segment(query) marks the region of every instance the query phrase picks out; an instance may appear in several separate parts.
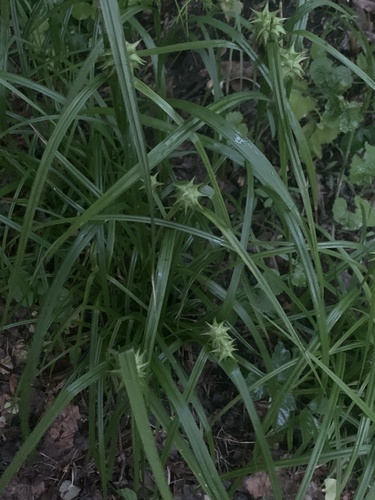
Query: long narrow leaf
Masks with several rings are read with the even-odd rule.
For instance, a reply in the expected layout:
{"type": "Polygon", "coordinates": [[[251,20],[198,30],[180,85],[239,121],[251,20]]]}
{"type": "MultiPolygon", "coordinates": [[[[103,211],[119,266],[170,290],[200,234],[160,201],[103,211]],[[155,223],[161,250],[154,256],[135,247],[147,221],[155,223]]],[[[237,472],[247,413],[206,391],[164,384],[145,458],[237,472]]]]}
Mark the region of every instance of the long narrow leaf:
{"type": "Polygon", "coordinates": [[[151,431],[150,424],[148,419],[146,406],[142,394],[142,390],[139,379],[135,359],[135,355],[133,349],[119,354],[120,374],[128,395],[133,415],[133,422],[137,427],[140,438],[142,440],[143,448],[153,473],[156,484],[164,500],[172,500],[172,496],[165,478],[165,473],[162,467],[157,451],[154,439],[151,431]]]}

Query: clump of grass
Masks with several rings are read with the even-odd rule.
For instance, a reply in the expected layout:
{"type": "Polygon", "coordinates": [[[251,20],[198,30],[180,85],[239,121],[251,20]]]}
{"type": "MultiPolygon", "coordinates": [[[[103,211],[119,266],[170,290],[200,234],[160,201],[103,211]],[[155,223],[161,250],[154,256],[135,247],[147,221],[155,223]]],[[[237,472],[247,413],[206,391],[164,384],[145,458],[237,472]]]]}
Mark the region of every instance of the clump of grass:
{"type": "Polygon", "coordinates": [[[0,109],[7,110],[1,125],[1,165],[12,181],[0,189],[12,201],[1,211],[2,231],[1,274],[3,296],[8,295],[2,329],[8,328],[14,307],[34,307],[39,311],[17,394],[24,443],[0,481],[3,489],[64,407],[84,390],[89,394],[89,454],[95,458],[105,495],[111,483],[115,463],[117,435],[124,414],[131,420],[134,492],[138,492],[149,464],[160,497],[173,498],[164,472],[171,448],[176,448],[202,488],[211,498],[229,499],[244,476],[256,470],[267,470],[277,500],[282,496],[276,469],[287,466],[304,466],[304,474],[296,498],[303,499],[317,464],[326,463],[329,476],[337,479],[337,496],[353,476],[359,483],[355,499],[372,497],[374,405],[373,328],[375,311],[373,237],[365,228],[357,241],[338,239],[321,227],[317,214],[318,194],[314,151],[291,105],[290,97],[311,62],[303,47],[307,39],[351,71],[365,89],[375,89],[371,72],[367,73],[305,27],[311,9],[324,7],[343,20],[360,40],[363,57],[370,58],[371,48],[350,21],[346,10],[329,2],[302,2],[288,22],[266,9],[256,19],[271,15],[270,30],[264,33],[265,23],[250,22],[237,13],[234,27],[214,13],[192,20],[202,39],[164,45],[159,35],[157,45],[135,17],[143,8],[102,1],[81,12],[82,5],[2,2],[0,109]],[[251,462],[221,476],[215,462],[214,420],[198,397],[199,378],[211,362],[219,368],[238,393],[219,416],[240,401],[249,416],[256,440],[251,462]],[[206,106],[166,97],[164,54],[192,50],[200,54],[208,69],[217,68],[216,52],[224,49],[241,60],[250,60],[254,69],[254,89],[225,95],[219,91],[218,71],[213,75],[215,94],[206,106]],[[30,387],[37,376],[45,376],[62,357],[73,367],[61,392],[34,429],[29,429],[30,387]],[[205,171],[202,181],[175,179],[174,160],[181,144],[205,171]],[[243,181],[238,199],[222,193],[218,180],[226,168],[242,168],[243,181]],[[256,122],[247,134],[226,119],[228,113],[251,105],[257,111],[245,118],[256,122]],[[157,92],[138,78],[144,60],[150,61],[157,92]],[[182,362],[181,349],[194,344],[195,364],[189,371],[182,362]],[[273,454],[275,435],[293,457],[275,461],[273,454]],[[166,437],[158,450],[150,425],[150,416],[166,437]],[[261,420],[255,405],[260,394],[270,402],[267,414],[261,420]],[[256,133],[261,129],[274,147],[272,158],[256,133]],[[271,240],[263,237],[265,225],[278,235],[271,240]],[[268,208],[266,221],[262,221],[264,198],[268,208]],[[232,481],[230,492],[224,488],[224,478],[232,481]],[[249,32],[258,43],[253,46],[248,40],[249,32]],[[270,269],[270,262],[278,262],[278,269],[270,269]]]}

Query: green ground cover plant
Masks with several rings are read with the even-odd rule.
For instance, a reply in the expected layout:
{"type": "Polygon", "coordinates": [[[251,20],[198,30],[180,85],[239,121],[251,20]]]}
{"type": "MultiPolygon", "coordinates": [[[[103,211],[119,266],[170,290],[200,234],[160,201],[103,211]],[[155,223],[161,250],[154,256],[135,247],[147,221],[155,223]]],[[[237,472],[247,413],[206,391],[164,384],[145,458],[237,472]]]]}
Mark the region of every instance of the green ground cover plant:
{"type": "Polygon", "coordinates": [[[31,313],[22,323],[32,326],[25,362],[13,401],[23,436],[22,445],[0,480],[0,491],[5,488],[67,404],[85,395],[88,407],[88,457],[95,459],[104,496],[115,492],[113,481],[119,435],[125,418],[132,438],[131,487],[116,490],[119,497],[136,499],[150,470],[155,484],[150,498],[173,499],[172,485],[166,480],[166,466],[175,449],[202,491],[215,500],[231,499],[246,475],[266,470],[276,500],[284,498],[278,470],[287,467],[304,468],[295,498],[303,500],[318,466],[324,465],[332,499],[339,498],[350,482],[354,500],[374,499],[375,422],[374,323],[375,314],[374,225],[375,132],[372,126],[374,79],[373,49],[348,6],[324,0],[297,1],[286,19],[273,3],[258,2],[258,10],[248,12],[240,2],[205,3],[203,11],[193,16],[188,3],[179,5],[174,26],[161,31],[162,3],[115,1],[52,1],[2,0],[0,47],[0,165],[2,178],[0,280],[4,308],[2,332],[14,326],[14,314],[24,307],[31,313]],[[247,416],[254,442],[247,462],[223,472],[218,463],[215,426],[238,404],[247,416]],[[171,96],[167,84],[170,60],[184,52],[193,52],[207,71],[212,84],[198,102],[171,96]],[[37,378],[53,377],[62,361],[68,368],[62,389],[37,423],[31,421],[32,386],[37,378]],[[208,370],[224,378],[230,397],[218,412],[209,411],[199,388],[208,370]],[[231,82],[221,79],[221,57],[241,65],[251,64],[253,77],[236,92],[226,92],[231,82]],[[348,58],[329,41],[338,26],[348,31],[359,43],[355,57],[348,58]],[[322,35],[306,29],[311,16],[323,11],[329,20],[322,35]],[[228,172],[242,180],[235,195],[222,188],[228,172]],[[176,166],[190,159],[195,164],[191,177],[180,177],[176,166]],[[320,177],[331,189],[323,218],[320,177]],[[183,361],[187,348],[194,359],[190,366],[183,361]],[[267,401],[267,413],[259,415],[260,401],[267,401]],[[145,73],[151,74],[151,84],[145,84],[145,73]]]}

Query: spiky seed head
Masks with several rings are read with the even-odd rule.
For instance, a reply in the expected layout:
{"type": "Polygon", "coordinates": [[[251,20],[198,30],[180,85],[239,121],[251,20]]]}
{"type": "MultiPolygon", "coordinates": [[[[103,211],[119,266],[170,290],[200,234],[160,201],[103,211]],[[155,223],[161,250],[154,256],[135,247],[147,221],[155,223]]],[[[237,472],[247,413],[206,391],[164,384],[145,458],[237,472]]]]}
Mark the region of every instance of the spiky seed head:
{"type": "Polygon", "coordinates": [[[281,64],[284,78],[302,78],[304,74],[304,70],[301,63],[308,58],[306,55],[306,51],[299,52],[295,51],[294,46],[287,49],[280,48],[281,64]]]}
{"type": "Polygon", "coordinates": [[[175,186],[179,192],[176,196],[176,200],[175,204],[180,204],[186,213],[188,210],[195,209],[200,207],[199,199],[204,195],[200,191],[201,184],[194,184],[194,177],[190,182],[186,182],[181,184],[176,184],[175,186]]]}
{"type": "Polygon", "coordinates": [[[278,11],[270,12],[268,2],[264,8],[261,12],[253,11],[255,15],[255,19],[251,21],[254,26],[256,38],[256,40],[260,40],[260,41],[265,47],[270,39],[278,40],[287,33],[286,32],[283,26],[283,22],[286,18],[281,18],[277,16],[278,11]]]}
{"type": "Polygon", "coordinates": [[[211,353],[219,358],[219,362],[227,358],[234,358],[233,354],[235,350],[233,344],[234,340],[230,336],[228,333],[229,327],[225,326],[225,323],[223,322],[218,323],[215,318],[212,324],[207,323],[209,330],[203,334],[209,336],[212,347],[210,351],[211,353]]]}

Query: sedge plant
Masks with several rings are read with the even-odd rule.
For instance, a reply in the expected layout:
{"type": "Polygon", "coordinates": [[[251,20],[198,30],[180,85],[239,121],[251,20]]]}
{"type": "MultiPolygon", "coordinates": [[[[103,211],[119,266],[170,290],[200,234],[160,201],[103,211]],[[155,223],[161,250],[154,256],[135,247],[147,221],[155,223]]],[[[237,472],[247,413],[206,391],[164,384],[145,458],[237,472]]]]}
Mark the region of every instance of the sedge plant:
{"type": "MultiPolygon", "coordinates": [[[[219,9],[189,20],[195,31],[186,30],[186,40],[150,36],[136,17],[147,7],[157,22],[163,5],[144,5],[140,2],[35,2],[6,0],[1,3],[0,71],[1,161],[3,177],[11,179],[0,190],[7,203],[1,207],[1,280],[5,309],[1,330],[11,327],[14,315],[21,307],[34,312],[25,322],[34,326],[15,396],[24,442],[0,480],[0,490],[4,489],[65,406],[85,393],[88,401],[88,453],[96,462],[104,495],[113,490],[118,439],[126,416],[132,448],[132,494],[138,495],[150,470],[156,485],[151,498],[174,498],[165,473],[172,449],[176,449],[203,492],[213,499],[230,499],[246,475],[262,470],[268,474],[276,500],[284,498],[277,470],[284,467],[304,468],[296,499],[303,500],[317,466],[325,463],[327,478],[335,481],[337,499],[350,480],[358,484],[355,499],[372,498],[375,412],[374,405],[374,238],[365,220],[357,239],[337,236],[319,223],[316,154],[301,117],[295,110],[295,97],[302,79],[307,78],[310,59],[306,41],[313,42],[336,65],[340,64],[362,85],[364,95],[375,89],[371,68],[362,69],[306,27],[310,12],[321,8],[342,21],[360,39],[363,58],[371,59],[371,48],[351,19],[349,11],[329,1],[300,2],[288,21],[267,5],[248,20],[237,5],[233,22],[219,9]],[[193,50],[213,73],[215,93],[203,105],[167,97],[166,56],[193,50]],[[254,442],[248,462],[222,473],[216,458],[215,425],[239,403],[249,418],[254,442]],[[71,367],[59,394],[33,429],[30,425],[31,387],[37,377],[53,377],[59,359],[71,367]],[[219,84],[218,54],[225,51],[254,67],[253,88],[224,95],[219,84]],[[229,387],[229,399],[217,415],[210,414],[199,393],[200,380],[209,369],[221,373],[229,387]],[[175,175],[176,156],[192,156],[205,174],[185,181],[175,175]],[[219,181],[229,167],[241,169],[243,180],[238,197],[222,192],[219,181]],[[250,126],[243,127],[226,116],[241,109],[250,126]],[[140,74],[148,61],[155,85],[145,85],[140,74]],[[194,366],[185,366],[182,354],[187,347],[193,350],[194,366]],[[261,418],[257,400],[267,398],[268,412],[261,418]],[[275,458],[275,447],[284,446],[289,458],[275,458]],[[276,238],[264,238],[263,224],[273,229],[276,238]],[[265,141],[273,142],[272,155],[266,150],[265,141]],[[267,200],[267,221],[261,220],[267,200]],[[264,139],[255,134],[263,129],[264,139]]],[[[363,121],[372,103],[364,100],[363,121]]],[[[312,78],[303,89],[316,88],[312,78]]]]}

